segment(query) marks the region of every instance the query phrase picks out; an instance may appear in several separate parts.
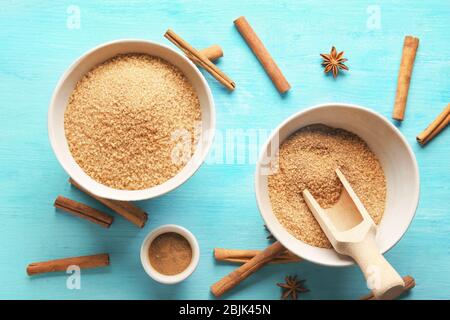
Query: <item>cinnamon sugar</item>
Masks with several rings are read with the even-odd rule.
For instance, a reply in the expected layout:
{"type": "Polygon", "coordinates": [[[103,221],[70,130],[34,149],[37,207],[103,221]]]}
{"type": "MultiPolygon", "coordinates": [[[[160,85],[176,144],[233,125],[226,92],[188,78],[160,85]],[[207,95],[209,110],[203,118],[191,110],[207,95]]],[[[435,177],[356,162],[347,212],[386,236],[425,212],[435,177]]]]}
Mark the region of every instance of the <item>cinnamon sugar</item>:
{"type": "Polygon", "coordinates": [[[184,166],[195,150],[197,135],[195,130],[201,118],[200,103],[195,90],[180,70],[162,59],[144,54],[129,54],[117,56],[92,69],[78,82],[69,100],[64,119],[65,132],[71,154],[80,167],[91,177],[102,184],[118,189],[138,190],[161,184],[176,175],[184,166]],[[173,161],[173,153],[179,141],[173,138],[173,134],[177,132],[186,132],[191,140],[190,152],[184,161],[173,161]]]}
{"type": "Polygon", "coordinates": [[[304,127],[284,141],[280,147],[279,156],[279,168],[273,175],[269,176],[269,194],[273,210],[280,223],[296,238],[311,245],[330,249],[331,245],[307,206],[302,196],[302,191],[307,188],[323,208],[331,207],[336,203],[340,195],[342,186],[335,173],[335,168],[339,167],[377,225],[380,222],[385,208],[386,188],[385,176],[379,161],[363,140],[353,133],[341,129],[337,129],[318,124],[304,127]]]}

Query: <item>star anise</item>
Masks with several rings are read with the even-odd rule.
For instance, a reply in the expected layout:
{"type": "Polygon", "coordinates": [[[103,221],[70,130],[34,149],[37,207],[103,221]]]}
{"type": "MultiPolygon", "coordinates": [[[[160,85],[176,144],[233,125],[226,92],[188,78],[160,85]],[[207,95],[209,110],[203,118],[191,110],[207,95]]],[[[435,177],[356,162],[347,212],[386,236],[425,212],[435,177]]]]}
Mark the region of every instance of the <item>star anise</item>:
{"type": "Polygon", "coordinates": [[[286,276],[285,279],[285,283],[277,283],[277,286],[281,287],[283,289],[283,293],[281,297],[281,299],[288,299],[289,297],[293,300],[297,300],[298,293],[304,293],[309,291],[310,290],[306,288],[305,289],[304,284],[306,280],[297,280],[297,276],[286,276]]]}
{"type": "Polygon", "coordinates": [[[268,232],[268,236],[266,238],[267,240],[272,241],[276,241],[276,239],[275,238],[267,227],[268,226],[264,225],[265,230],[268,232]]]}
{"type": "Polygon", "coordinates": [[[333,75],[334,78],[336,78],[339,72],[339,70],[349,70],[349,68],[343,63],[347,61],[347,59],[343,57],[344,52],[337,53],[336,48],[333,46],[331,50],[330,54],[320,54],[320,55],[323,59],[322,65],[325,67],[324,72],[327,73],[331,71],[333,75]]]}

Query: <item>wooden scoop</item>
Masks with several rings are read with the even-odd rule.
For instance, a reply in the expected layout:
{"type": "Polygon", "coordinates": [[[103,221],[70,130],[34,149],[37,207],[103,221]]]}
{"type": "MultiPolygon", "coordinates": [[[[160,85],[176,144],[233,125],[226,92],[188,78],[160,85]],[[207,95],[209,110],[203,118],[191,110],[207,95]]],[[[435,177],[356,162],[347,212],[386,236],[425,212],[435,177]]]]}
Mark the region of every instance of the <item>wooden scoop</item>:
{"type": "Polygon", "coordinates": [[[338,253],[352,257],[360,267],[367,281],[367,285],[372,291],[376,299],[385,300],[393,299],[403,291],[405,285],[402,278],[382,255],[375,241],[377,227],[341,171],[336,168],[336,172],[343,186],[342,192],[338,201],[333,207],[326,209],[321,208],[310,192],[306,188],[303,192],[303,196],[307,204],[310,209],[334,248],[338,253]]]}

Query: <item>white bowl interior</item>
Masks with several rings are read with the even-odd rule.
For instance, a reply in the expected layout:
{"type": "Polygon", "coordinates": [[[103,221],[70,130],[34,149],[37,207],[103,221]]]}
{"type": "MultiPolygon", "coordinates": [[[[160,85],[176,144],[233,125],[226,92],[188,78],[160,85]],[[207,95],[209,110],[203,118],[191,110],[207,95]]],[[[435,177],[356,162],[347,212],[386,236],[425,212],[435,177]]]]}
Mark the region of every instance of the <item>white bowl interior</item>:
{"type": "Polygon", "coordinates": [[[315,247],[298,240],[293,236],[279,223],[272,210],[268,192],[268,179],[264,157],[269,154],[268,160],[275,160],[274,154],[270,154],[271,147],[276,146],[299,129],[310,124],[321,123],[333,127],[345,129],[356,134],[366,141],[369,146],[379,159],[385,174],[387,182],[387,196],[385,210],[382,220],[378,228],[377,242],[382,253],[386,252],[398,242],[407,229],[414,216],[418,202],[419,192],[419,175],[415,157],[411,149],[397,128],[384,118],[373,111],[358,106],[343,104],[327,104],[314,107],[298,113],[289,118],[275,130],[264,147],[257,165],[255,180],[256,194],[259,208],[265,222],[272,233],[284,246],[295,254],[310,261],[320,264],[332,266],[345,266],[354,263],[351,259],[338,254],[332,249],[327,249],[315,247]]]}
{"type": "Polygon", "coordinates": [[[180,226],[171,224],[161,226],[150,232],[144,240],[141,247],[140,254],[141,262],[146,273],[155,280],[161,283],[168,284],[173,284],[181,282],[192,274],[195,270],[199,262],[200,252],[198,243],[194,235],[190,231],[180,226]],[[184,237],[190,244],[192,251],[192,260],[188,267],[181,273],[174,275],[165,275],[160,273],[154,269],[150,262],[148,254],[150,246],[153,240],[160,235],[169,232],[177,233],[184,237]]]}
{"type": "Polygon", "coordinates": [[[102,45],[91,50],[75,61],[63,75],[56,88],[50,105],[48,117],[48,128],[51,145],[59,161],[66,172],[82,186],[95,195],[106,198],[125,201],[149,199],[160,195],[172,190],[180,185],[196,172],[205,158],[212,143],[215,127],[215,114],[213,98],[210,89],[203,76],[192,62],[182,55],[163,45],[143,40],[119,40],[102,45]],[[183,169],[174,177],[160,185],[141,190],[117,190],[101,184],[91,178],[80,168],[71,155],[65,135],[64,128],[64,115],[70,95],[78,81],[95,66],[115,56],[123,53],[144,53],[162,58],[179,68],[189,80],[198,94],[202,115],[201,121],[202,133],[193,156],[183,169]]]}

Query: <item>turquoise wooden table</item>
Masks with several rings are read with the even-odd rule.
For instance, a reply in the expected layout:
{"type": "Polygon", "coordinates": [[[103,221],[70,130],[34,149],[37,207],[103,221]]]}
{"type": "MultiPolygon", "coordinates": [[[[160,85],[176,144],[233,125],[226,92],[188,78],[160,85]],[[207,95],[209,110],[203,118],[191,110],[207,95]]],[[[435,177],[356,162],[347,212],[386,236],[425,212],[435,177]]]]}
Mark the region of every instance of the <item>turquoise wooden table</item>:
{"type": "MultiPolygon", "coordinates": [[[[449,255],[450,213],[448,202],[450,195],[450,129],[445,131],[425,147],[419,147],[414,138],[450,101],[450,5],[448,0],[428,1],[285,1],[128,1],[101,2],[77,0],[73,1],[3,1],[0,10],[0,220],[0,298],[67,299],[210,299],[209,286],[236,266],[215,262],[212,256],[213,247],[257,249],[266,247],[268,243],[253,191],[254,154],[259,145],[247,145],[248,157],[244,159],[226,159],[215,153],[188,182],[175,191],[156,199],[137,203],[150,213],[149,223],[141,230],[118,216],[109,230],[71,216],[55,212],[52,203],[59,194],[102,208],[99,204],[69,186],[66,175],[54,156],[47,138],[47,108],[57,80],[74,59],[98,44],[119,38],[143,38],[173,46],[162,36],[169,26],[200,49],[218,42],[226,54],[218,64],[238,84],[235,92],[229,93],[208,74],[204,73],[212,89],[217,109],[217,142],[220,150],[230,131],[237,130],[257,130],[268,133],[288,116],[311,105],[332,101],[353,103],[368,107],[390,118],[395,92],[403,38],[407,33],[420,37],[420,44],[413,74],[405,121],[399,127],[414,150],[420,167],[421,183],[420,203],[414,220],[405,236],[386,256],[402,275],[415,276],[417,287],[403,299],[450,298],[450,259],[449,255]],[[200,264],[195,273],[185,282],[172,286],[159,285],[147,276],[140,265],[139,250],[142,240],[150,230],[167,223],[181,224],[197,235],[201,250],[200,264]],[[103,252],[111,253],[111,267],[81,271],[81,290],[66,289],[66,273],[28,277],[24,269],[29,262],[103,252]],[[233,25],[233,20],[244,14],[267,46],[292,85],[292,90],[284,97],[280,96],[233,25]],[[333,46],[345,51],[350,71],[336,79],[323,74],[319,53],[326,52],[333,46]]],[[[368,292],[358,268],[329,268],[305,263],[268,266],[247,280],[224,298],[242,299],[278,299],[281,291],[274,283],[282,281],[285,275],[294,274],[306,279],[310,291],[300,299],[354,299],[368,292]]]]}

